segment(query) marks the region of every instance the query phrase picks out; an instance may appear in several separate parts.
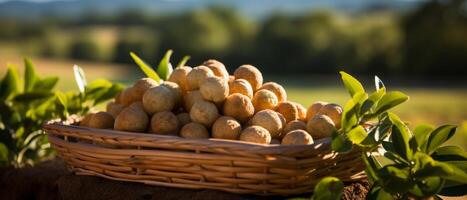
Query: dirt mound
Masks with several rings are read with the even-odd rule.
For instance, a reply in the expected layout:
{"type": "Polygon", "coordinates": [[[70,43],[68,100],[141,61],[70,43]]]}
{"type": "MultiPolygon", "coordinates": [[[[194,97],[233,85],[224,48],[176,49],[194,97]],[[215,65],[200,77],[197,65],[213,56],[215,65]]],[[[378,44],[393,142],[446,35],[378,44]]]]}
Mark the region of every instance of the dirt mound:
{"type": "MultiPolygon", "coordinates": [[[[136,183],[115,181],[97,177],[89,176],[79,176],[71,174],[66,168],[64,162],[59,160],[55,160],[42,163],[34,167],[28,167],[19,169],[9,168],[0,168],[0,199],[30,199],[45,200],[64,199],[68,200],[99,199],[122,199],[148,200],[152,199],[165,200],[193,199],[194,200],[215,200],[219,199],[232,200],[267,199],[284,199],[284,197],[264,197],[258,196],[233,194],[219,191],[209,190],[194,190],[152,186],[136,183]]],[[[369,187],[367,182],[359,182],[348,184],[344,190],[343,199],[364,199],[369,187]]],[[[309,198],[312,194],[306,194],[297,197],[309,198]]]]}

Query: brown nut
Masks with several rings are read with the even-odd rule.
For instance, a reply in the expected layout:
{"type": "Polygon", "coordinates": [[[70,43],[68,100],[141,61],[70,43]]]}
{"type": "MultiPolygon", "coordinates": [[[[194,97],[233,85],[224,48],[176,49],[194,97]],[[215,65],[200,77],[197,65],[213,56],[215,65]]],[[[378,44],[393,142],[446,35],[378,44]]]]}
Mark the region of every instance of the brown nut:
{"type": "Polygon", "coordinates": [[[202,95],[200,91],[198,90],[194,90],[192,91],[188,91],[184,97],[184,104],[185,110],[189,112],[194,104],[195,102],[204,100],[202,95]]]}
{"type": "Polygon", "coordinates": [[[295,104],[291,102],[287,101],[284,101],[279,103],[276,109],[276,111],[282,114],[285,118],[287,123],[294,120],[298,119],[298,110],[295,104]]]}
{"type": "Polygon", "coordinates": [[[278,102],[277,98],[274,93],[268,90],[262,89],[260,90],[259,90],[254,94],[253,99],[252,101],[256,112],[258,112],[262,110],[267,109],[275,110],[276,106],[277,106],[278,102]]]}
{"type": "Polygon", "coordinates": [[[278,99],[279,102],[282,102],[287,100],[287,94],[285,90],[280,84],[273,82],[266,82],[268,83],[264,83],[260,89],[265,89],[270,91],[274,93],[278,99]]]}
{"type": "Polygon", "coordinates": [[[324,106],[319,110],[318,114],[322,114],[327,116],[331,118],[331,119],[334,123],[337,129],[339,129],[341,125],[341,118],[343,110],[342,107],[336,104],[331,103],[324,106]]]}
{"type": "Polygon", "coordinates": [[[178,131],[180,127],[180,124],[177,117],[171,112],[165,111],[161,112],[159,112],[154,114],[151,119],[151,132],[153,133],[165,135],[177,135],[178,131]]]}
{"type": "Polygon", "coordinates": [[[305,107],[301,104],[296,102],[293,102],[295,105],[297,109],[298,113],[298,119],[303,121],[306,122],[306,117],[307,111],[305,107]]]}
{"type": "Polygon", "coordinates": [[[88,127],[94,128],[105,129],[112,129],[114,125],[114,118],[110,113],[104,112],[97,112],[91,116],[91,118],[88,123],[88,127]]]}
{"type": "Polygon", "coordinates": [[[295,120],[291,121],[287,124],[283,130],[284,133],[287,133],[294,130],[307,130],[306,123],[300,120],[295,120]]]}
{"type": "Polygon", "coordinates": [[[219,103],[223,102],[228,95],[229,93],[229,89],[227,81],[224,79],[217,77],[213,76],[215,77],[209,77],[204,80],[200,86],[200,91],[204,99],[210,101],[217,103],[219,103]]]}
{"type": "Polygon", "coordinates": [[[216,120],[212,127],[212,137],[215,138],[224,139],[237,140],[239,137],[242,130],[241,124],[238,121],[231,117],[226,116],[222,116],[216,120]]]}
{"type": "Polygon", "coordinates": [[[168,81],[173,82],[178,84],[184,93],[188,91],[190,88],[188,83],[187,78],[188,73],[192,70],[192,68],[187,66],[183,66],[181,67],[177,67],[171,74],[168,80],[168,81]]]}
{"type": "Polygon", "coordinates": [[[198,139],[205,139],[209,138],[209,134],[207,129],[206,128],[206,127],[201,124],[193,122],[187,123],[189,124],[184,125],[180,132],[180,136],[185,138],[198,139]]]}
{"type": "Polygon", "coordinates": [[[238,120],[243,123],[249,120],[249,118],[253,116],[255,111],[253,105],[251,101],[247,96],[240,94],[236,93],[229,96],[226,99],[223,106],[223,113],[224,115],[232,117],[238,120]]]}
{"type": "Polygon", "coordinates": [[[315,102],[311,105],[309,107],[307,111],[306,118],[306,120],[307,122],[320,111],[321,108],[327,104],[329,103],[321,101],[317,101],[315,102]]]}
{"type": "Polygon", "coordinates": [[[204,125],[207,127],[211,127],[211,126],[219,116],[219,113],[217,108],[215,104],[207,101],[202,100],[204,101],[197,101],[193,106],[190,111],[190,116],[193,122],[196,122],[204,125]]]}
{"type": "Polygon", "coordinates": [[[189,113],[184,112],[182,113],[177,114],[178,121],[180,122],[180,126],[183,126],[191,122],[191,119],[189,113]]]}
{"type": "Polygon", "coordinates": [[[138,132],[143,132],[147,129],[149,121],[149,119],[147,115],[143,109],[141,105],[141,102],[135,102],[121,111],[115,120],[114,127],[115,130],[127,131],[138,132]]]}
{"type": "Polygon", "coordinates": [[[313,144],[313,138],[304,130],[293,130],[295,131],[288,132],[284,137],[281,144],[286,145],[298,145],[313,144]]]}
{"type": "Polygon", "coordinates": [[[189,90],[195,90],[199,89],[199,88],[202,83],[206,78],[214,76],[212,70],[205,66],[197,66],[199,67],[195,67],[188,73],[187,78],[187,80],[189,88],[189,90]]]}
{"type": "Polygon", "coordinates": [[[236,79],[244,79],[248,81],[252,87],[253,91],[255,91],[259,89],[262,85],[263,81],[263,77],[260,71],[255,67],[251,65],[242,65],[235,70],[234,75],[236,79]]]}
{"type": "Polygon", "coordinates": [[[118,115],[125,107],[124,105],[118,104],[114,102],[109,102],[106,107],[106,111],[111,114],[115,119],[118,115]]]}
{"type": "Polygon", "coordinates": [[[176,101],[175,98],[176,98],[174,94],[171,90],[166,87],[162,86],[156,86],[146,91],[145,95],[144,93],[142,104],[143,102],[144,109],[147,113],[151,114],[164,111],[171,111],[175,106],[176,101]]]}
{"type": "Polygon", "coordinates": [[[260,126],[250,126],[243,130],[240,136],[240,140],[250,142],[262,144],[269,144],[271,141],[271,136],[269,132],[264,128],[260,126]]]}
{"type": "Polygon", "coordinates": [[[175,107],[178,108],[181,106],[183,99],[183,92],[179,85],[176,83],[168,81],[165,81],[160,85],[166,87],[174,94],[175,100],[175,107]]]}
{"type": "Polygon", "coordinates": [[[272,138],[280,138],[280,136],[283,126],[280,118],[276,112],[272,110],[267,109],[258,112],[253,116],[252,121],[252,125],[255,125],[260,126],[268,130],[272,138]]]}
{"type": "Polygon", "coordinates": [[[89,123],[92,117],[95,113],[89,113],[85,115],[81,120],[79,124],[79,126],[88,127],[89,125],[89,123]]]}
{"type": "Polygon", "coordinates": [[[333,132],[335,131],[335,126],[332,120],[332,119],[325,115],[319,115],[316,115],[309,120],[307,124],[307,130],[313,138],[319,139],[327,137],[331,137],[333,132]]]}
{"type": "Polygon", "coordinates": [[[211,69],[215,76],[219,77],[227,81],[228,81],[229,77],[229,73],[228,73],[224,64],[216,60],[212,59],[206,61],[201,65],[206,66],[211,69]]]}
{"type": "Polygon", "coordinates": [[[239,93],[244,95],[250,98],[250,99],[253,98],[253,90],[249,82],[244,79],[236,79],[229,83],[229,94],[239,93]]]}

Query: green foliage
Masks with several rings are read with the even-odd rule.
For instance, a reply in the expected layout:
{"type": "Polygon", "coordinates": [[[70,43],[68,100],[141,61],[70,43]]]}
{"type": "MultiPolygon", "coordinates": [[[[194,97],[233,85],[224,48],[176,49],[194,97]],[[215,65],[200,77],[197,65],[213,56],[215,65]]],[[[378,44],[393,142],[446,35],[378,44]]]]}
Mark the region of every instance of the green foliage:
{"type": "Polygon", "coordinates": [[[337,200],[341,199],[343,187],[344,187],[343,183],[338,178],[332,177],[326,177],[322,179],[321,179],[316,186],[315,186],[313,195],[311,199],[314,200],[337,200]]]}
{"type": "MultiPolygon", "coordinates": [[[[159,63],[157,67],[156,71],[134,53],[130,51],[130,55],[141,70],[145,73],[147,77],[151,78],[159,83],[168,79],[173,70],[173,67],[171,63],[170,64],[170,59],[173,53],[173,51],[172,50],[168,50],[165,54],[164,56],[159,63]]],[[[179,62],[176,67],[184,66],[186,63],[190,58],[190,56],[184,56],[179,62]]]]}
{"type": "MultiPolygon", "coordinates": [[[[342,128],[333,134],[332,148],[336,151],[345,152],[351,150],[353,145],[359,146],[362,150],[362,159],[366,166],[365,172],[373,186],[366,199],[385,199],[400,198],[405,199],[409,197],[418,198],[430,197],[449,189],[449,187],[467,183],[467,153],[458,147],[442,145],[456,133],[456,125],[443,125],[437,128],[427,125],[420,125],[412,132],[398,116],[388,111],[392,108],[408,100],[407,96],[400,92],[386,92],[384,86],[379,88],[381,80],[377,79],[377,91],[371,94],[366,94],[358,80],[345,73],[341,72],[343,82],[352,97],[344,107],[342,118],[342,128]],[[380,148],[384,149],[384,159],[390,161],[385,165],[381,166],[373,156],[373,152],[380,148]]],[[[449,190],[449,194],[465,194],[465,190],[449,190]]]]}
{"type": "MultiPolygon", "coordinates": [[[[0,165],[12,165],[18,167],[26,165],[31,165],[42,160],[47,159],[54,154],[41,127],[46,121],[57,118],[66,119],[69,115],[76,114],[84,114],[88,112],[90,108],[111,98],[118,92],[122,90],[123,86],[119,84],[114,84],[104,80],[93,81],[90,85],[84,85],[84,91],[75,93],[71,92],[64,93],[59,91],[55,91],[54,88],[58,81],[58,77],[50,77],[42,78],[36,74],[34,66],[30,60],[25,59],[25,67],[23,80],[19,78],[16,67],[10,65],[5,75],[0,81],[0,165]]],[[[82,84],[86,83],[84,76],[77,78],[82,84]]]]}

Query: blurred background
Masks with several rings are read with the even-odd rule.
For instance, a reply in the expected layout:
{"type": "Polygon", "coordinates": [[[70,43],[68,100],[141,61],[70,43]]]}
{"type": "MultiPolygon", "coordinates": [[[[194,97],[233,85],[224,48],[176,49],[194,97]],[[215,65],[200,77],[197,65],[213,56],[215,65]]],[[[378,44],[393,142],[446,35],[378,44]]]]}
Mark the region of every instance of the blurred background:
{"type": "Polygon", "coordinates": [[[358,76],[370,90],[374,89],[373,76],[378,75],[391,90],[401,90],[410,96],[411,100],[395,111],[412,124],[431,123],[438,125],[444,123],[458,124],[465,137],[459,141],[467,146],[467,5],[465,0],[358,0],[354,1],[342,0],[267,0],[252,1],[246,0],[99,0],[44,0],[16,1],[0,0],[0,76],[6,72],[6,62],[21,66],[23,56],[31,58],[42,75],[60,75],[59,89],[76,91],[71,66],[77,64],[84,68],[88,79],[104,78],[129,84],[143,75],[129,57],[129,51],[133,51],[154,66],[168,49],[174,49],[173,64],[186,55],[192,56],[187,65],[195,66],[210,58],[221,60],[231,72],[240,65],[247,63],[255,65],[263,71],[266,81],[274,80],[284,85],[288,91],[290,99],[300,102],[306,106],[317,100],[321,100],[343,104],[349,98],[340,82],[338,71],[342,70],[358,76]]]}

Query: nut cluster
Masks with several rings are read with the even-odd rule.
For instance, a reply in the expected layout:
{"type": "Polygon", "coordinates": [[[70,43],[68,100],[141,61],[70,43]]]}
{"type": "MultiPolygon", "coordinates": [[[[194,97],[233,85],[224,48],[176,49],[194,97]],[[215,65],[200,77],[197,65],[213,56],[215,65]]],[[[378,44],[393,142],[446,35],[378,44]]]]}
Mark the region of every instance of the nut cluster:
{"type": "Polygon", "coordinates": [[[287,100],[287,94],[285,90],[280,84],[273,82],[263,83],[263,76],[257,68],[251,65],[243,65],[237,68],[234,73],[230,76],[223,63],[216,60],[209,60],[194,68],[187,66],[176,68],[167,80],[160,84],[149,78],[142,78],[116,96],[114,101],[109,103],[105,112],[90,113],[82,119],[80,125],[93,128],[110,129],[134,132],[145,132],[164,135],[174,135],[186,138],[197,139],[213,138],[231,140],[236,140],[264,144],[276,144],[289,145],[312,144],[314,139],[330,137],[335,130],[340,128],[342,109],[339,105],[320,101],[314,103],[307,109],[299,103],[287,100]]]}

